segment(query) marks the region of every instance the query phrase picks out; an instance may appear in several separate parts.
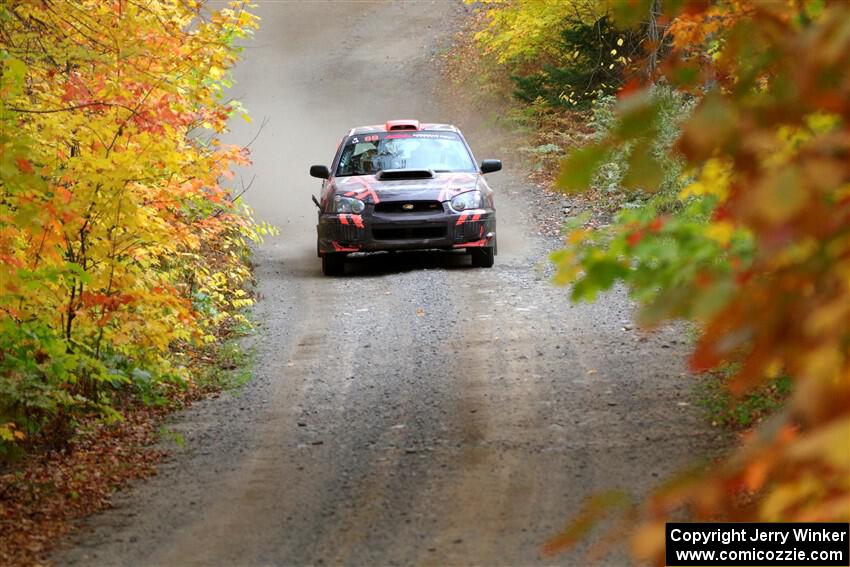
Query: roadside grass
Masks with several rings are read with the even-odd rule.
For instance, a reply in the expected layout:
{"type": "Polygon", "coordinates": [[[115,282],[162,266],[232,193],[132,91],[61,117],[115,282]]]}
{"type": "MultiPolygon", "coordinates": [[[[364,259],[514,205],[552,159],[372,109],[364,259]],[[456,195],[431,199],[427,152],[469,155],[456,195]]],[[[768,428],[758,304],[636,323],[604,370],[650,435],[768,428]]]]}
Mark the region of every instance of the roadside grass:
{"type": "Polygon", "coordinates": [[[793,380],[788,375],[780,375],[765,383],[758,388],[740,397],[734,397],[729,393],[727,385],[730,379],[735,375],[736,369],[731,365],[716,372],[708,373],[699,380],[697,387],[697,403],[706,413],[707,418],[713,425],[736,431],[752,428],[781,408],[792,393],[793,380]]]}
{"type": "Polygon", "coordinates": [[[213,361],[198,369],[195,381],[200,390],[207,392],[230,391],[236,395],[239,393],[239,389],[251,380],[256,357],[256,350],[252,347],[246,347],[242,344],[241,337],[229,340],[216,349],[213,361]]]}

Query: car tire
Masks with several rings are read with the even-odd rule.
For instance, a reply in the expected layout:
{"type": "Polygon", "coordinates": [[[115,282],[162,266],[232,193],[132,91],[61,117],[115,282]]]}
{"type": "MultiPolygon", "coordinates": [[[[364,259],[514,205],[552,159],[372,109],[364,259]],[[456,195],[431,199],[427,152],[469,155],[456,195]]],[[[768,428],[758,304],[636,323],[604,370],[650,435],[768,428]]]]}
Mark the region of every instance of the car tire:
{"type": "Polygon", "coordinates": [[[339,253],[327,253],[322,256],[322,271],[325,276],[340,276],[344,274],[345,260],[345,254],[339,253]]]}
{"type": "Polygon", "coordinates": [[[471,253],[472,264],[474,267],[485,268],[491,268],[494,264],[495,251],[494,247],[485,247],[483,248],[477,248],[472,250],[471,253]]]}

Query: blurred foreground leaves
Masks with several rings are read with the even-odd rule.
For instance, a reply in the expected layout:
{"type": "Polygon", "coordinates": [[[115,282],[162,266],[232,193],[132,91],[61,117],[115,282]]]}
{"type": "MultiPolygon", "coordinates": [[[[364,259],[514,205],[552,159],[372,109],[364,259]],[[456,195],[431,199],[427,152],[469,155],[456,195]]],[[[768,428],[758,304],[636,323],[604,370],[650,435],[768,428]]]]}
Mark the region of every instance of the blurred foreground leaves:
{"type": "MultiPolygon", "coordinates": [[[[793,392],[785,408],[752,431],[735,452],[707,471],[693,471],[657,490],[639,509],[633,535],[634,556],[663,565],[664,521],[686,510],[694,520],[763,521],[847,521],[850,517],[850,4],[843,2],[755,2],[721,1],[664,3],[665,35],[670,51],[651,75],[653,83],[667,85],[696,101],[669,153],[684,165],[681,187],[666,199],[623,211],[604,229],[577,228],[567,235],[567,247],[553,254],[559,283],[571,283],[574,299],[590,299],[622,280],[642,305],[641,316],[646,324],[682,317],[697,322],[702,331],[691,360],[694,371],[707,371],[732,362],[738,370],[728,383],[732,395],[741,395],[782,374],[793,380],[793,392]]],[[[621,187],[651,195],[661,190],[660,156],[649,149],[661,132],[651,86],[624,93],[608,136],[565,157],[559,184],[569,191],[588,187],[611,152],[630,151],[621,187]]],[[[574,538],[560,537],[547,546],[551,553],[573,542],[574,538]]]]}

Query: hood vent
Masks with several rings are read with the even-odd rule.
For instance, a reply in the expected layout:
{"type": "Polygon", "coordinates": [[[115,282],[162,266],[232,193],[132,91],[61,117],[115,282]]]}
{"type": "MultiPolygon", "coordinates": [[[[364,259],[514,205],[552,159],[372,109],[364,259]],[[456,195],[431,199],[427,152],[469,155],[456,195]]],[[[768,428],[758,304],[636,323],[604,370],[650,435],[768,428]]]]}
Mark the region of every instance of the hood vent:
{"type": "Polygon", "coordinates": [[[431,179],[435,176],[433,170],[427,169],[389,169],[379,171],[376,175],[377,179],[382,181],[395,180],[431,179]]]}
{"type": "Polygon", "coordinates": [[[389,132],[391,131],[408,130],[420,130],[420,124],[418,120],[391,120],[386,122],[385,126],[385,130],[389,132]]]}

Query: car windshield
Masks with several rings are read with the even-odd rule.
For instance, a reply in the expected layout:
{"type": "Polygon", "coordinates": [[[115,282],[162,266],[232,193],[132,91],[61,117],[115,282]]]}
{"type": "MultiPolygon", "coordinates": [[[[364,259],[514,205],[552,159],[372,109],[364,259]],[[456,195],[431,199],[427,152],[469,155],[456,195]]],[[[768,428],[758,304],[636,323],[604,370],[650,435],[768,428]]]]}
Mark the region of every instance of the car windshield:
{"type": "Polygon", "coordinates": [[[346,140],[336,172],[336,176],[347,176],[373,174],[381,170],[396,169],[430,169],[436,172],[476,172],[475,165],[465,145],[457,133],[451,132],[417,132],[390,132],[353,135],[346,140]]]}

